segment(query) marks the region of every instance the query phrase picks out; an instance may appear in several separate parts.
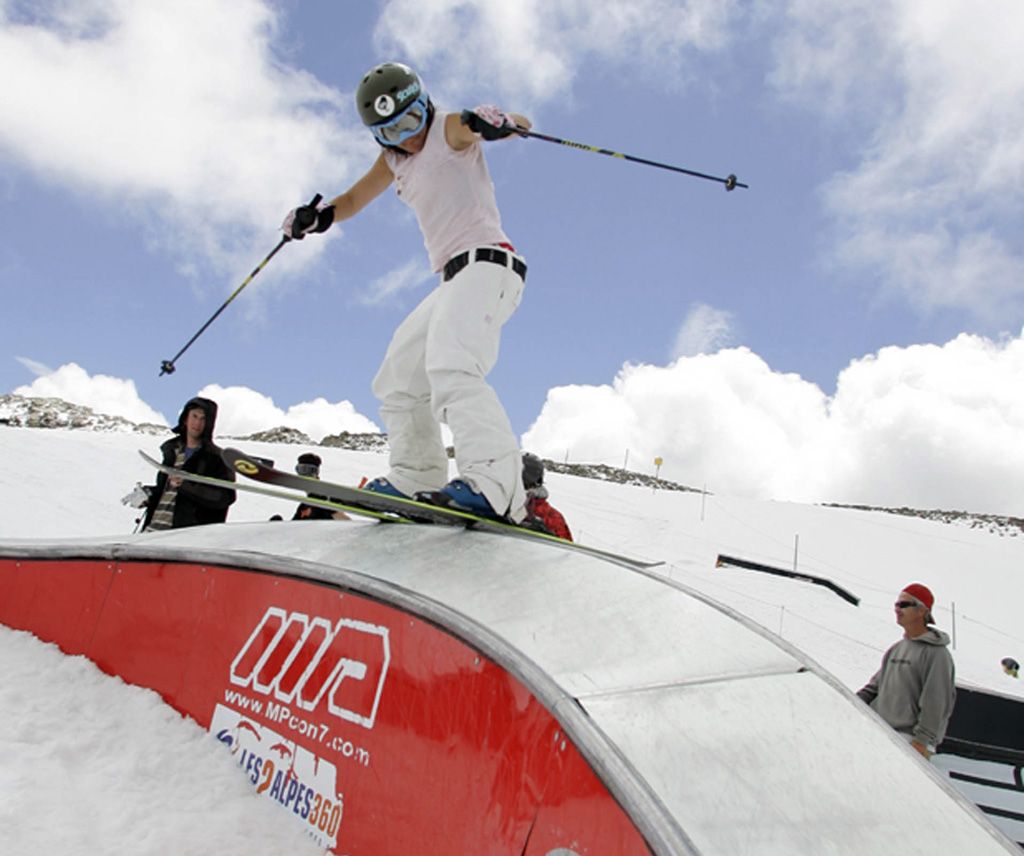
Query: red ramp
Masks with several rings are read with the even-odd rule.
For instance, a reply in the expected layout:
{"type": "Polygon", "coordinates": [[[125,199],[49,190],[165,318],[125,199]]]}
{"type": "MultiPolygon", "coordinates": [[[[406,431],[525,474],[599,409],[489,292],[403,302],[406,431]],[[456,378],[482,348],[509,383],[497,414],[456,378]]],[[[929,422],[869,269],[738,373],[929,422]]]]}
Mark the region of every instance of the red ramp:
{"type": "Polygon", "coordinates": [[[257,790],[334,852],[351,854],[460,853],[556,854],[713,853],[889,853],[896,834],[907,852],[1016,852],[972,808],[814,664],[729,611],[665,578],[535,544],[451,529],[304,522],[215,526],[110,541],[0,543],[0,622],[89,657],[107,672],[155,690],[222,740],[257,790]],[[904,835],[907,816],[916,818],[913,838],[904,835]]]}
{"type": "Polygon", "coordinates": [[[642,837],[543,705],[509,672],[434,623],[376,599],[323,582],[212,563],[135,560],[110,556],[106,559],[0,559],[0,622],[58,644],[66,653],[86,655],[107,672],[152,689],[224,742],[259,792],[278,802],[324,846],[349,854],[480,852],[481,841],[494,853],[546,854],[550,851],[648,853],[642,837]]]}

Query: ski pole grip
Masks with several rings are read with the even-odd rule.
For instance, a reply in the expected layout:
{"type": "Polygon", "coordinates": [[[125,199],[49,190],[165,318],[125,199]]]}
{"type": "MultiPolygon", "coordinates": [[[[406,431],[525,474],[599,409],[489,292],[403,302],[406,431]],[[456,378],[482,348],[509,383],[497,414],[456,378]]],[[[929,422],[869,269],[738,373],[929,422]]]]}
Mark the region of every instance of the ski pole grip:
{"type": "MultiPolygon", "coordinates": [[[[295,210],[295,220],[300,224],[302,229],[306,228],[316,222],[317,216],[317,206],[322,199],[322,195],[317,192],[307,205],[301,207],[295,210]],[[309,218],[307,222],[307,214],[309,218]]],[[[284,240],[286,242],[294,239],[298,240],[302,240],[302,234],[296,235],[286,234],[284,240]]]]}

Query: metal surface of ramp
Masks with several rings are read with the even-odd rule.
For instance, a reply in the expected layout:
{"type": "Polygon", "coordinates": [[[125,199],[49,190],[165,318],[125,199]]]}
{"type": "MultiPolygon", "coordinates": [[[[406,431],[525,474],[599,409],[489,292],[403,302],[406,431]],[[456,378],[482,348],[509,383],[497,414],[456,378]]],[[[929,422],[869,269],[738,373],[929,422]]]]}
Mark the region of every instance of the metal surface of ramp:
{"type": "Polygon", "coordinates": [[[58,640],[66,650],[88,653],[107,670],[125,624],[143,620],[167,624],[172,656],[190,665],[166,678],[163,696],[213,731],[215,722],[238,729],[239,717],[281,733],[321,764],[334,765],[345,809],[330,845],[342,852],[400,852],[414,840],[423,853],[472,842],[495,853],[630,852],[733,854],[888,854],[898,839],[902,853],[1003,853],[1017,851],[865,707],[808,659],[745,619],[655,572],[632,571],[600,560],[480,533],[415,526],[347,525],[329,521],[209,526],[134,537],[70,542],[0,542],[0,583],[13,594],[0,605],[0,622],[58,640]],[[83,626],[56,623],[40,599],[89,576],[83,626]],[[339,720],[330,747],[309,739],[319,706],[339,720]],[[366,844],[385,816],[401,819],[404,839],[366,844]],[[217,710],[194,711],[206,703],[193,685],[210,670],[217,710]],[[340,640],[348,645],[317,684],[323,654],[340,640]],[[188,642],[206,633],[216,640],[206,655],[188,642]],[[436,800],[427,793],[451,787],[465,798],[436,800]],[[359,750],[371,761],[352,763],[359,750]]]}

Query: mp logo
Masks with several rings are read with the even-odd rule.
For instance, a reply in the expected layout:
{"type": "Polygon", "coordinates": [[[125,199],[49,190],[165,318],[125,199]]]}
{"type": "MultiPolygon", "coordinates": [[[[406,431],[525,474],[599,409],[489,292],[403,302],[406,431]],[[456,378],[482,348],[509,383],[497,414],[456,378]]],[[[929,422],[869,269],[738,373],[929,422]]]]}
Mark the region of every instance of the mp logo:
{"type": "Polygon", "coordinates": [[[293,704],[306,711],[313,711],[325,700],[328,714],[369,728],[373,727],[384,686],[390,660],[389,629],[385,627],[343,618],[333,624],[326,619],[269,607],[232,663],[229,677],[232,684],[272,697],[282,703],[293,704]]]}

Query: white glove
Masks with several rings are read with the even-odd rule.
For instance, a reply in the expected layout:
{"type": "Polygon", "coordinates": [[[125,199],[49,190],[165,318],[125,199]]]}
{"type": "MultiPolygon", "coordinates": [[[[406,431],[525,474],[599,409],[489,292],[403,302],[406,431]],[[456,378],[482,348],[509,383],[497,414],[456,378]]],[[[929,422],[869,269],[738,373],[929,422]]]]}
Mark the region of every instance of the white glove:
{"type": "Polygon", "coordinates": [[[148,488],[141,485],[141,482],[137,482],[133,491],[122,498],[121,503],[127,506],[140,509],[145,507],[149,503],[150,495],[148,488]]]}

